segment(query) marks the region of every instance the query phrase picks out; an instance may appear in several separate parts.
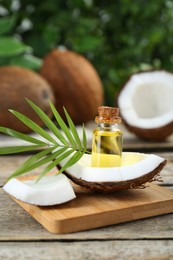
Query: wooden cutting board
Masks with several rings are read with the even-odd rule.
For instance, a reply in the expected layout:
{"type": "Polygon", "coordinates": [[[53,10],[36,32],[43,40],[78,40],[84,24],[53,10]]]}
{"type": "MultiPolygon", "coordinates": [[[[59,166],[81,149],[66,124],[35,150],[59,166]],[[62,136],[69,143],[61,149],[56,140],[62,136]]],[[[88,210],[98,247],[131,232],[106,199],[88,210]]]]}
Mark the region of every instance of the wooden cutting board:
{"type": "Polygon", "coordinates": [[[167,189],[150,183],[150,186],[144,189],[120,191],[112,194],[104,194],[92,193],[75,185],[74,186],[77,198],[69,202],[55,206],[35,206],[20,201],[13,198],[16,202],[30,214],[34,218],[51,233],[61,234],[74,232],[96,228],[109,225],[141,219],[173,212],[173,192],[167,189]]]}

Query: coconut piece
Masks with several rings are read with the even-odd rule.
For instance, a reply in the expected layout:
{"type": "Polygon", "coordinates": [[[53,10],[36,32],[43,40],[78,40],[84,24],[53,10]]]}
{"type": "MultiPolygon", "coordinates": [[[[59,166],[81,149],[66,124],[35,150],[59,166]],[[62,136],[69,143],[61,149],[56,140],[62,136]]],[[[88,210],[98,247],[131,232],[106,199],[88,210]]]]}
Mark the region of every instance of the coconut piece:
{"type": "Polygon", "coordinates": [[[63,106],[66,108],[72,119],[75,124],[80,124],[89,121],[93,119],[97,113],[97,108],[102,105],[103,101],[103,88],[102,83],[99,76],[97,72],[91,63],[87,59],[80,55],[72,51],[55,49],[49,53],[44,59],[43,65],[41,69],[40,73],[50,84],[54,92],[56,100],[55,106],[58,111],[64,120],[66,120],[64,115],[63,106]]]}
{"type": "Polygon", "coordinates": [[[49,100],[54,101],[54,97],[53,92],[50,86],[45,79],[38,74],[28,69],[18,67],[14,66],[6,66],[0,68],[0,125],[6,127],[13,128],[11,129],[26,133],[32,130],[29,128],[19,120],[16,120],[16,117],[9,112],[8,109],[12,109],[22,113],[26,116],[32,119],[33,121],[41,126],[45,125],[43,123],[32,109],[27,103],[25,97],[32,101],[37,105],[50,117],[52,116],[52,112],[49,104],[49,100]]]}
{"type": "Polygon", "coordinates": [[[156,141],[161,141],[165,139],[173,133],[173,74],[165,71],[152,71],[148,72],[144,72],[132,75],[120,92],[117,100],[121,115],[124,123],[129,130],[138,136],[147,140],[156,141]]]}
{"type": "MultiPolygon", "coordinates": [[[[101,168],[95,167],[91,167],[91,155],[85,155],[74,165],[68,168],[63,173],[74,182],[79,185],[87,188],[93,191],[100,191],[109,192],[119,190],[123,190],[128,189],[145,187],[144,183],[160,180],[160,172],[166,163],[166,160],[163,158],[152,154],[148,154],[128,152],[122,152],[122,167],[111,167],[107,168],[105,167],[101,168]]],[[[60,168],[65,164],[65,159],[60,166],[60,168]]]]}
{"type": "Polygon", "coordinates": [[[5,191],[15,198],[27,203],[36,205],[45,206],[57,205],[58,204],[64,203],[73,199],[76,197],[73,189],[68,179],[65,175],[61,174],[57,175],[51,176],[46,176],[42,178],[38,183],[34,180],[21,181],[15,178],[12,179],[7,182],[3,187],[4,191],[5,191]]]}

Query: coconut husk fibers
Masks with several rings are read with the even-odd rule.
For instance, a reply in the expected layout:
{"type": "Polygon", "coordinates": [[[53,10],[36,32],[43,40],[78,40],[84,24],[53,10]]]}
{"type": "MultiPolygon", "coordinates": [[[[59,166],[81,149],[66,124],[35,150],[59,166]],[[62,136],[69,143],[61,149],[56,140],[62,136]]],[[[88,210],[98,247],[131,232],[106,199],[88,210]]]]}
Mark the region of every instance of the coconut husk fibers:
{"type": "Polygon", "coordinates": [[[37,105],[51,118],[52,113],[49,104],[49,99],[54,103],[54,97],[51,88],[47,82],[38,74],[28,69],[23,68],[14,66],[5,66],[0,68],[0,125],[6,127],[11,128],[18,131],[26,133],[32,131],[21,122],[13,115],[7,109],[12,109],[22,113],[31,119],[39,125],[42,126],[44,123],[40,120],[36,114],[32,109],[27,103],[25,97],[32,101],[37,105]]]}
{"type": "MultiPolygon", "coordinates": [[[[121,190],[134,189],[139,189],[147,187],[144,185],[149,182],[158,181],[162,181],[160,174],[160,172],[163,168],[165,165],[167,161],[165,159],[163,162],[159,164],[157,168],[156,168],[152,171],[140,177],[136,178],[132,180],[123,181],[119,182],[90,182],[80,179],[77,178],[72,175],[66,170],[63,172],[70,180],[76,184],[88,189],[89,191],[104,192],[106,193],[113,192],[121,190]]],[[[57,168],[60,169],[60,167],[58,164],[57,168]]]]}
{"type": "Polygon", "coordinates": [[[103,101],[103,88],[102,83],[97,72],[91,63],[87,59],[80,55],[71,51],[67,50],[63,51],[56,49],[48,54],[45,58],[40,73],[51,85],[55,95],[56,101],[55,106],[58,111],[64,120],[66,120],[64,115],[63,106],[66,108],[72,119],[75,124],[79,124],[84,123],[88,121],[93,120],[97,112],[98,107],[102,105],[103,101]]]}

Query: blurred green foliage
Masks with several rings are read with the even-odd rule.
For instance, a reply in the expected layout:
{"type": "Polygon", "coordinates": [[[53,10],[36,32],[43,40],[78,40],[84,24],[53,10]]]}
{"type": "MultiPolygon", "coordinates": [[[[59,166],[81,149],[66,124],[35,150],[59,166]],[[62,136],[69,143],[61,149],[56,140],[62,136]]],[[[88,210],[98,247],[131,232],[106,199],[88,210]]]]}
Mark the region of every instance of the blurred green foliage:
{"type": "Polygon", "coordinates": [[[14,28],[16,24],[16,15],[13,14],[8,16],[2,17],[0,19],[0,66],[7,65],[17,65],[29,68],[35,70],[39,69],[42,63],[42,60],[38,58],[33,56],[32,52],[32,48],[23,43],[19,36],[20,35],[16,36],[11,35],[14,28]]]}
{"type": "MultiPolygon", "coordinates": [[[[99,0],[50,0],[46,1],[40,0],[0,0],[0,14],[2,18],[12,17],[15,21],[15,29],[12,30],[13,35],[17,35],[27,46],[31,46],[35,56],[42,58],[52,49],[62,45],[69,49],[79,53],[83,55],[90,60],[97,70],[103,82],[105,91],[105,103],[113,106],[114,102],[115,93],[131,74],[135,72],[154,68],[159,69],[164,69],[172,71],[173,65],[173,56],[172,52],[173,40],[173,0],[132,0],[111,0],[107,1],[99,0]]],[[[9,27],[4,33],[8,34],[12,28],[9,23],[9,27]]]]}

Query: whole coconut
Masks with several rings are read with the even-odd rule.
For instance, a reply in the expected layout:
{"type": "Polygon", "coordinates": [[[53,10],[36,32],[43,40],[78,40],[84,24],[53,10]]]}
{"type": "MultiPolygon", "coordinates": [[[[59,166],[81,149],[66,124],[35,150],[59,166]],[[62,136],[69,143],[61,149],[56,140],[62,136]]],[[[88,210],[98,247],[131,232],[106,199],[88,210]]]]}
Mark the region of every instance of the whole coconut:
{"type": "Polygon", "coordinates": [[[44,60],[43,65],[40,72],[43,77],[49,82],[53,89],[56,98],[55,105],[57,109],[65,121],[63,109],[63,105],[67,109],[75,124],[79,124],[93,119],[97,113],[98,107],[102,104],[103,100],[103,90],[102,83],[95,69],[92,65],[87,59],[82,56],[71,51],[63,51],[55,49],[46,56],[44,60]]]}
{"type": "Polygon", "coordinates": [[[27,103],[25,97],[32,101],[37,105],[51,118],[52,114],[49,104],[49,99],[54,102],[54,96],[51,88],[47,82],[38,74],[30,70],[19,67],[11,66],[7,66],[5,67],[0,67],[0,125],[2,126],[11,128],[18,131],[26,133],[32,131],[28,127],[21,122],[13,115],[7,109],[12,109],[22,113],[31,119],[39,125],[42,126],[44,123],[40,120],[36,114],[32,109],[27,103]]]}

